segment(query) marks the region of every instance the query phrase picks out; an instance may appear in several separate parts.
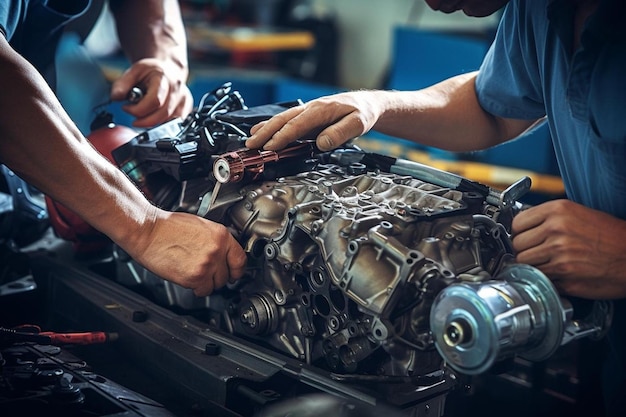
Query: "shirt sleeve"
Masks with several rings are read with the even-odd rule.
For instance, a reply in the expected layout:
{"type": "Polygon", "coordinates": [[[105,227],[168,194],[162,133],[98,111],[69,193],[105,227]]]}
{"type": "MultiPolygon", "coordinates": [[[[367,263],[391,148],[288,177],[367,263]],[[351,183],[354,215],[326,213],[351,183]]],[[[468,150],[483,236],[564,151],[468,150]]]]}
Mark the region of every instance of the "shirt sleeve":
{"type": "Polygon", "coordinates": [[[13,1],[11,0],[0,1],[0,33],[8,41],[10,37],[10,28],[14,25],[15,17],[14,13],[10,12],[12,11],[13,1]]]}
{"type": "MultiPolygon", "coordinates": [[[[479,71],[476,82],[476,89],[479,102],[485,110],[495,115],[507,118],[531,120],[545,116],[545,107],[542,93],[538,51],[533,30],[532,16],[527,11],[533,6],[523,1],[514,0],[507,4],[503,14],[494,40],[488,51],[479,71]]],[[[538,4],[534,4],[535,8],[542,7],[538,4]]]]}

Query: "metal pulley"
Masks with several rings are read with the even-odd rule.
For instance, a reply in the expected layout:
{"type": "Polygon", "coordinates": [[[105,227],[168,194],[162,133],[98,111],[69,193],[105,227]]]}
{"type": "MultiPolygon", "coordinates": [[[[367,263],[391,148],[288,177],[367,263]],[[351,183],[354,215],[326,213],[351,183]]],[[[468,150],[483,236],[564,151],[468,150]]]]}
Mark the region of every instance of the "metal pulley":
{"type": "Polygon", "coordinates": [[[499,360],[517,355],[532,361],[540,361],[548,358],[563,344],[585,336],[604,334],[609,326],[612,313],[609,303],[597,302],[598,309],[604,314],[592,314],[590,322],[572,321],[573,310],[569,301],[560,297],[550,280],[539,270],[529,265],[515,264],[507,267],[493,280],[481,282],[466,282],[452,284],[440,292],[432,305],[430,323],[437,350],[453,369],[461,373],[472,375],[483,373],[499,360]]]}

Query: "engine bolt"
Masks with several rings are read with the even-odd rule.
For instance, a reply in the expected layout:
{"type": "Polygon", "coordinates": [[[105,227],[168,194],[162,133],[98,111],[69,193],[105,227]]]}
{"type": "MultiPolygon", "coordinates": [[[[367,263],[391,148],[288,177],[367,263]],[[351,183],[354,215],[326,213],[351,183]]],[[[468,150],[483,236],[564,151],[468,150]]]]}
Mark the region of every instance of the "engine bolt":
{"type": "Polygon", "coordinates": [[[255,327],[254,319],[254,315],[252,310],[251,309],[247,309],[241,313],[240,319],[242,323],[247,324],[251,327],[255,327]]]}
{"type": "Polygon", "coordinates": [[[213,342],[210,342],[205,345],[205,354],[212,356],[214,356],[219,355],[220,351],[220,345],[217,344],[213,342]]]}

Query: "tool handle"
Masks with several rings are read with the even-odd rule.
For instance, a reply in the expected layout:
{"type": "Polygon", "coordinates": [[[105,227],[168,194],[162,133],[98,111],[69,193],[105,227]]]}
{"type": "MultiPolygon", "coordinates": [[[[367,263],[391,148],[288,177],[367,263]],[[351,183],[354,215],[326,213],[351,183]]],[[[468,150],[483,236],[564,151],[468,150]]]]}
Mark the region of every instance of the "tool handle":
{"type": "Polygon", "coordinates": [[[54,345],[61,344],[78,344],[83,345],[99,343],[104,343],[114,338],[114,334],[110,334],[103,332],[62,333],[49,332],[43,332],[39,335],[50,337],[51,342],[50,343],[54,345]]]}

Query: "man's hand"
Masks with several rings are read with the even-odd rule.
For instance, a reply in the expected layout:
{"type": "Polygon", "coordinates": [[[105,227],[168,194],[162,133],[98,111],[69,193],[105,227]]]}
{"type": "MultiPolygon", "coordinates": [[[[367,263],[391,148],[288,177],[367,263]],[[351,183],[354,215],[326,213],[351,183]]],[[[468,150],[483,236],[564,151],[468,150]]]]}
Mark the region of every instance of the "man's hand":
{"type": "Polygon", "coordinates": [[[333,149],[349,140],[364,134],[372,128],[380,116],[380,106],[378,106],[373,91],[356,91],[318,98],[303,105],[291,108],[273,117],[267,121],[259,123],[251,129],[252,135],[246,142],[246,146],[251,149],[262,148],[266,150],[275,150],[282,149],[295,140],[316,138],[316,143],[319,149],[325,151],[333,149]]]}
{"type": "Polygon", "coordinates": [[[626,222],[605,213],[585,207],[567,200],[555,200],[531,208],[521,212],[513,219],[512,227],[513,235],[513,246],[517,253],[517,262],[536,266],[551,279],[557,288],[564,294],[591,299],[613,299],[626,297],[626,222]]]}
{"type": "Polygon", "coordinates": [[[124,106],[123,109],[138,119],[132,124],[137,127],[150,127],[170,120],[176,117],[185,117],[192,111],[193,103],[191,93],[186,84],[189,73],[186,34],[178,0],[109,0],[109,5],[115,19],[120,44],[131,65],[130,69],[112,86],[111,99],[115,101],[125,100],[129,91],[135,86],[143,88],[146,94],[138,104],[124,106]]]}
{"type": "Polygon", "coordinates": [[[193,96],[185,83],[186,73],[179,66],[172,65],[167,68],[163,67],[167,61],[160,60],[153,58],[145,58],[136,62],[118,79],[112,84],[111,99],[115,101],[122,101],[126,99],[129,91],[136,86],[140,86],[145,92],[144,96],[137,104],[125,104],[122,109],[137,118],[132,124],[137,127],[151,127],[165,122],[177,117],[185,118],[193,109],[193,96]]]}
{"type": "Polygon", "coordinates": [[[246,255],[240,245],[224,226],[191,214],[172,212],[155,209],[154,221],[144,228],[131,245],[121,245],[128,254],[156,275],[187,288],[193,289],[196,296],[205,296],[229,282],[243,277],[246,260],[246,255]]]}

